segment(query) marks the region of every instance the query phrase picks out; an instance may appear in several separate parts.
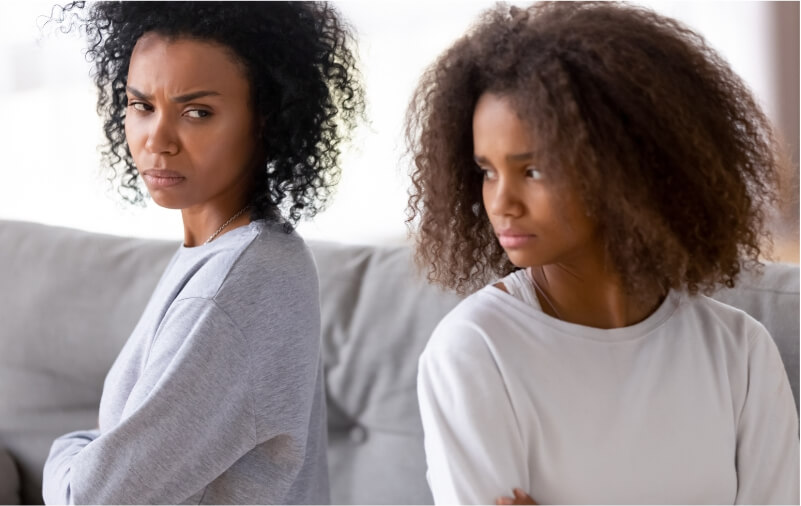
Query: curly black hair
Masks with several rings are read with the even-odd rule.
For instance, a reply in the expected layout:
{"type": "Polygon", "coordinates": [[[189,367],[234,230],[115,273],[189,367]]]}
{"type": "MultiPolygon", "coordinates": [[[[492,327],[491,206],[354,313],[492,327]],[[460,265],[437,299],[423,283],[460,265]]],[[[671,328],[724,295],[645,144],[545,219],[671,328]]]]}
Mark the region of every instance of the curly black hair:
{"type": "Polygon", "coordinates": [[[429,273],[428,279],[464,294],[515,270],[493,232],[482,201],[482,177],[473,160],[472,117],[479,97],[488,92],[508,97],[542,144],[542,159],[538,158],[561,183],[576,189],[587,212],[596,220],[605,243],[606,253],[630,293],[644,295],[656,289],[678,288],[708,293],[720,285],[733,286],[742,267],[760,266],[760,256],[770,237],[765,225],[766,211],[775,200],[777,170],[786,163],[769,122],[745,84],[701,36],[676,21],[643,8],[613,2],[539,2],[526,9],[501,4],[485,12],[477,24],[442,55],[423,75],[407,113],[406,136],[413,163],[408,213],[410,225],[419,224],[416,259],[429,273]]]}
{"type": "Polygon", "coordinates": [[[185,37],[216,42],[232,50],[245,67],[250,81],[256,124],[260,124],[259,142],[266,157],[260,165],[250,199],[252,218],[282,219],[290,230],[301,217],[312,217],[325,207],[340,176],[340,148],[364,113],[364,94],[356,64],[351,31],[331,4],[322,2],[159,2],[115,1],[95,3],[85,8],[85,2],[72,2],[50,18],[66,32],[78,27],[88,38],[87,58],[93,65],[93,78],[98,90],[97,111],[103,117],[106,143],[101,150],[102,162],[112,170],[110,180],[119,183],[118,191],[126,201],[140,205],[144,200],[142,181],[126,142],[124,126],[127,104],[126,85],[132,51],[139,38],[148,31],[169,37],[185,37]]]}

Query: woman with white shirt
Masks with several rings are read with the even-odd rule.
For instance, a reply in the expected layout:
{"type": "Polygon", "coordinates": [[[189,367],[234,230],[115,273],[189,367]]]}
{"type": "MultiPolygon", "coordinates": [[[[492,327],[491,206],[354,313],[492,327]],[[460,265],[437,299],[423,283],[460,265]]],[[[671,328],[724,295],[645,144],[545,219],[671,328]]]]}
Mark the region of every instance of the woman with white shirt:
{"type": "Polygon", "coordinates": [[[430,484],[436,503],[798,503],[798,419],[786,373],[773,340],[761,324],[742,312],[704,296],[722,285],[733,287],[742,268],[757,266],[763,247],[765,213],[773,195],[781,158],[769,123],[744,84],[701,37],[675,21],[640,8],[615,3],[539,3],[526,9],[501,5],[490,11],[431,66],[422,78],[407,115],[407,135],[414,161],[410,210],[419,227],[417,257],[433,282],[468,295],[437,327],[420,360],[418,387],[430,484]]]}

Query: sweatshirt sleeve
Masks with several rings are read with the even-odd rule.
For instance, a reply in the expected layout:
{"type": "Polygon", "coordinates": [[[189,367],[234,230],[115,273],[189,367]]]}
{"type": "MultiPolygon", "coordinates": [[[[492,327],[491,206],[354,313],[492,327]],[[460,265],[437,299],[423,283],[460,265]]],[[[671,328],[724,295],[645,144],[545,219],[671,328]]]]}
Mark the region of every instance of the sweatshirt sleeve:
{"type": "Polygon", "coordinates": [[[427,464],[427,479],[436,504],[493,504],[498,496],[511,494],[514,486],[529,491],[528,450],[524,444],[516,415],[500,370],[480,330],[468,323],[451,324],[440,324],[419,361],[418,390],[427,464]]]}
{"type": "Polygon", "coordinates": [[[44,469],[43,494],[46,503],[75,504],[181,503],[200,491],[255,446],[255,425],[247,342],[233,321],[211,300],[198,298],[177,301],[170,307],[158,331],[143,370],[127,401],[119,424],[103,433],[71,433],[55,441],[44,469]]]}
{"type": "Polygon", "coordinates": [[[798,417],[788,379],[779,353],[773,340],[761,326],[750,342],[747,377],[747,389],[737,428],[737,443],[736,464],[738,483],[736,504],[799,504],[799,452],[798,417]]]}

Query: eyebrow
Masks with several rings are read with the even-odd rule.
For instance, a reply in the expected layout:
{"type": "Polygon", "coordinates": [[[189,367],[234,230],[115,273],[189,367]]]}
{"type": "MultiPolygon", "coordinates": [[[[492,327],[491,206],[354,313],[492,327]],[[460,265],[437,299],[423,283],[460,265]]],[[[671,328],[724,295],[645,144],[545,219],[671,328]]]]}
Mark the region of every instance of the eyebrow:
{"type": "MultiPolygon", "coordinates": [[[[507,161],[523,161],[530,160],[535,157],[535,152],[526,152],[524,153],[520,153],[510,154],[505,157],[507,161]]],[[[487,159],[481,156],[475,155],[474,159],[478,164],[484,163],[488,163],[487,159]]]]}
{"type": "MultiPolygon", "coordinates": [[[[200,98],[208,96],[220,96],[220,93],[212,90],[202,90],[199,91],[177,96],[171,98],[172,101],[178,103],[185,103],[200,98]]],[[[145,100],[152,100],[153,97],[142,92],[131,86],[126,86],[126,90],[137,98],[145,100]]]]}
{"type": "Polygon", "coordinates": [[[510,161],[522,161],[529,160],[535,157],[535,152],[527,152],[523,153],[506,155],[506,159],[510,161]]]}

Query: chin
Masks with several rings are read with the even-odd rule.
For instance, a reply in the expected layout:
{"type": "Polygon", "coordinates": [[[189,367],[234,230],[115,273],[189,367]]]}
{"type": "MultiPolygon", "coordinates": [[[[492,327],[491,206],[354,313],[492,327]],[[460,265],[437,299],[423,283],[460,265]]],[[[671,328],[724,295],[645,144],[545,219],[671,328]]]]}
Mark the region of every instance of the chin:
{"type": "Polygon", "coordinates": [[[528,255],[518,250],[505,250],[508,257],[512,264],[520,268],[525,268],[531,266],[532,264],[530,260],[531,255],[528,255]]]}
{"type": "Polygon", "coordinates": [[[507,256],[512,264],[519,268],[525,268],[550,264],[551,262],[541,256],[532,252],[518,249],[512,250],[505,250],[507,256]]]}
{"type": "Polygon", "coordinates": [[[173,209],[175,210],[182,209],[187,206],[174,198],[169,198],[169,196],[163,195],[163,192],[158,191],[154,192],[150,191],[149,194],[151,199],[154,203],[160,207],[168,209],[173,209]]]}

